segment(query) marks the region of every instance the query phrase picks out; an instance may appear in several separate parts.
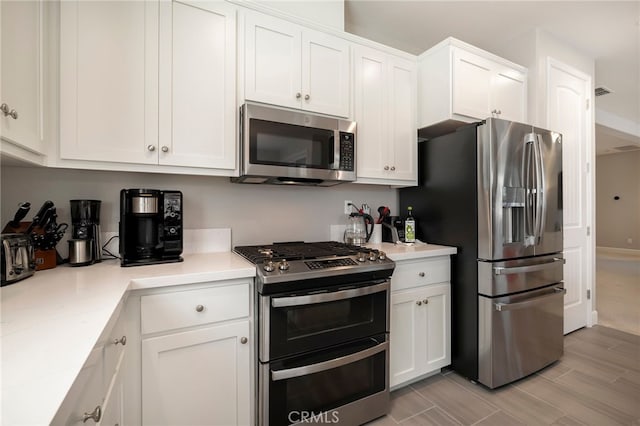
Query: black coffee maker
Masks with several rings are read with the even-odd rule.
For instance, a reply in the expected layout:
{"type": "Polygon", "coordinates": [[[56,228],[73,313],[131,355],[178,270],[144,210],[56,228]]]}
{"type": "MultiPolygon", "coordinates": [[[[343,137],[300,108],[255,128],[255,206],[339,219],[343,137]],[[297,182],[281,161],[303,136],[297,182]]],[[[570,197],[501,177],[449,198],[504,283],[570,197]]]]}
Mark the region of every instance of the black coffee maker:
{"type": "Polygon", "coordinates": [[[100,224],[100,214],[101,200],[75,199],[77,200],[70,200],[72,231],[72,238],[75,240],[84,240],[77,243],[82,243],[86,249],[82,264],[85,265],[100,262],[102,257],[101,233],[100,224]]]}
{"type": "Polygon", "coordinates": [[[120,225],[119,246],[121,261],[121,266],[129,266],[176,262],[182,262],[183,239],[182,196],[181,191],[168,191],[148,189],[122,189],[120,193],[120,225]]]}

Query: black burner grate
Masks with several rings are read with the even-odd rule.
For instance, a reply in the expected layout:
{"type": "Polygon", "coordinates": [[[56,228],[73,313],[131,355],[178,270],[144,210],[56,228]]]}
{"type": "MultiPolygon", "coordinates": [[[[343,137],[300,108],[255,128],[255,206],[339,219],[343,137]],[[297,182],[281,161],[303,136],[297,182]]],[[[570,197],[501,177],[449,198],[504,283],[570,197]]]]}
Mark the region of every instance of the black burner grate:
{"type": "Polygon", "coordinates": [[[253,263],[259,263],[270,257],[274,260],[278,260],[285,259],[289,261],[308,259],[315,259],[328,257],[347,256],[356,254],[359,252],[368,252],[370,249],[365,248],[332,241],[308,243],[302,242],[294,242],[274,243],[270,245],[242,246],[236,246],[233,250],[253,263]]]}

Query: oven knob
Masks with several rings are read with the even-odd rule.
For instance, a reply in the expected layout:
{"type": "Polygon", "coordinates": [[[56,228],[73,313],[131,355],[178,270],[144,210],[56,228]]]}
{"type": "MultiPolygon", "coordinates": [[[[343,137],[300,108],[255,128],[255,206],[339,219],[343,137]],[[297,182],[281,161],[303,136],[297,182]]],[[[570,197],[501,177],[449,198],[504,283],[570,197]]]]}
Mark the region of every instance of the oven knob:
{"type": "Polygon", "coordinates": [[[380,251],[379,250],[378,255],[379,260],[385,260],[386,258],[386,253],[382,251],[380,251]]]}
{"type": "Polygon", "coordinates": [[[270,272],[274,271],[275,267],[273,261],[268,261],[264,264],[263,268],[266,272],[270,272]]]}
{"type": "Polygon", "coordinates": [[[367,258],[371,261],[374,261],[378,259],[378,253],[374,251],[373,251],[369,253],[369,257],[367,258]]]}
{"type": "Polygon", "coordinates": [[[364,252],[359,252],[357,255],[357,260],[360,262],[365,262],[366,258],[366,256],[364,252]]]}
{"type": "Polygon", "coordinates": [[[284,271],[288,270],[290,266],[290,264],[285,260],[287,259],[282,259],[279,264],[279,270],[284,271]]]}

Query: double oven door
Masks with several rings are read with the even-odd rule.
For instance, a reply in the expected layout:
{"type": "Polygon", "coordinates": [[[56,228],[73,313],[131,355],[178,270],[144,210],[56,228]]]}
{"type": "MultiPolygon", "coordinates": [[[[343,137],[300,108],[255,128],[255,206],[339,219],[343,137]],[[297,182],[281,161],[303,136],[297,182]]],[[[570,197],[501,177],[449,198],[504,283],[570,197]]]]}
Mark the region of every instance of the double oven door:
{"type": "Polygon", "coordinates": [[[301,423],[325,423],[360,424],[384,414],[388,411],[389,397],[388,379],[389,353],[388,333],[390,280],[378,280],[299,294],[260,296],[259,308],[259,363],[258,367],[259,395],[259,425],[287,425],[301,423]]]}

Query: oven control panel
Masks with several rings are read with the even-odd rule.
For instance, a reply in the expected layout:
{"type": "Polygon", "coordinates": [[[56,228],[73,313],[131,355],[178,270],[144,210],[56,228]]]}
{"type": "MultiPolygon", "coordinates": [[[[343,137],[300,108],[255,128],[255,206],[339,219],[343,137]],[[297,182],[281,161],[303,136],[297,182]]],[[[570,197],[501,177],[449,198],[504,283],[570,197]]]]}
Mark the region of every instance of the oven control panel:
{"type": "Polygon", "coordinates": [[[308,261],[304,261],[308,268],[313,270],[344,266],[353,266],[358,264],[351,258],[347,257],[348,258],[329,259],[308,261]]]}

